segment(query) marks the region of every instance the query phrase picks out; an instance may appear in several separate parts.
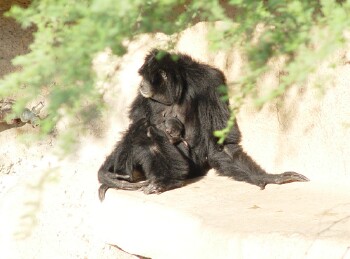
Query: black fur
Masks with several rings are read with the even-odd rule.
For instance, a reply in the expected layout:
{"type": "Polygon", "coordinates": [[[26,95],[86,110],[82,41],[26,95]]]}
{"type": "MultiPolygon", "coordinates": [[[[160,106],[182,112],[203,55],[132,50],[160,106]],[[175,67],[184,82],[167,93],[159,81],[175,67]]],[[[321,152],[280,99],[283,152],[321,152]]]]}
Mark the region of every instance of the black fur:
{"type": "Polygon", "coordinates": [[[167,135],[162,131],[150,124],[148,120],[144,118],[131,124],[121,140],[116,146],[113,152],[108,156],[103,164],[100,168],[98,174],[99,180],[102,184],[99,190],[99,197],[103,201],[106,190],[110,187],[127,190],[136,190],[142,188],[145,193],[155,193],[182,186],[183,182],[186,178],[189,170],[187,159],[183,157],[174,145],[170,143],[167,135]],[[148,180],[137,182],[140,180],[144,180],[145,177],[148,180]]]}
{"type": "Polygon", "coordinates": [[[184,126],[180,120],[174,117],[169,117],[171,118],[167,118],[164,122],[164,125],[165,131],[168,137],[170,142],[173,144],[177,144],[184,140],[183,138],[184,130],[184,126]]]}
{"type": "MultiPolygon", "coordinates": [[[[145,61],[139,71],[143,79],[140,85],[140,92],[132,104],[129,115],[132,125],[144,118],[162,131],[166,131],[164,118],[177,117],[184,126],[183,138],[190,147],[189,171],[180,173],[176,178],[173,173],[162,172],[157,168],[147,173],[146,178],[154,182],[153,186],[157,186],[158,175],[168,179],[198,176],[206,174],[210,168],[215,168],[218,174],[227,176],[239,181],[244,181],[259,186],[263,189],[269,183],[280,184],[297,181],[308,181],[305,176],[292,172],[288,172],[281,174],[268,174],[250,157],[244,152],[240,144],[241,134],[236,122],[222,146],[218,144],[212,132],[225,128],[230,114],[228,102],[222,101],[218,88],[226,85],[225,77],[221,71],[208,65],[196,61],[187,55],[179,54],[175,55],[164,51],[153,50],[146,56],[145,61]]],[[[112,180],[107,174],[103,177],[99,177],[101,183],[106,184],[107,179],[113,183],[108,187],[117,187],[117,180],[112,180]]],[[[115,156],[115,167],[123,166],[125,161],[115,156]]],[[[164,185],[159,189],[163,191],[174,187],[171,183],[169,187],[164,185]]],[[[115,151],[126,148],[122,144],[118,144],[115,151]]],[[[139,133],[142,137],[142,132],[135,132],[134,138],[139,133]]],[[[177,151],[183,151],[183,147],[178,147],[177,151]]],[[[146,160],[151,160],[152,156],[148,156],[146,160]]],[[[170,145],[160,142],[168,147],[170,145]]],[[[162,158],[157,157],[157,161],[162,158]]]]}

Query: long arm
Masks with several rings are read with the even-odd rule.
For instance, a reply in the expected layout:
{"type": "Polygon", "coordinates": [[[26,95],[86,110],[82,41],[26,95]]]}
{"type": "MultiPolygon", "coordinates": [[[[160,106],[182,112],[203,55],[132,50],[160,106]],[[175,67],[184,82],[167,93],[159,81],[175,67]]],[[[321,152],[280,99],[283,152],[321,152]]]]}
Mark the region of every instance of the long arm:
{"type": "MultiPolygon", "coordinates": [[[[237,122],[236,122],[226,138],[223,145],[217,144],[217,140],[213,137],[209,147],[208,161],[210,166],[217,170],[218,174],[227,176],[239,181],[244,181],[258,186],[263,190],[267,184],[283,184],[293,182],[298,182],[309,181],[309,179],[302,175],[294,172],[287,172],[280,174],[269,174],[254,161],[243,149],[240,144],[241,138],[241,134],[237,122]]],[[[216,119],[211,120],[212,124],[212,130],[224,129],[229,118],[229,114],[228,103],[222,101],[219,97],[217,91],[213,93],[211,101],[207,106],[211,112],[209,116],[216,119]]]]}

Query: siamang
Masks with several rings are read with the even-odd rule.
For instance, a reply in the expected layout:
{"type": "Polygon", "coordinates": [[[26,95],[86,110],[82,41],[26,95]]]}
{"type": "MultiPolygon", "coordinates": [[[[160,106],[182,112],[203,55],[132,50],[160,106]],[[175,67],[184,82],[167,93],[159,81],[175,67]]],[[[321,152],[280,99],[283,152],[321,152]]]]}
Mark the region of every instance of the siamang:
{"type": "MultiPolygon", "coordinates": [[[[116,146],[112,153],[108,156],[99,170],[99,179],[102,184],[99,190],[99,199],[103,200],[107,189],[111,187],[126,190],[133,190],[142,189],[146,193],[160,192],[162,190],[180,187],[187,176],[188,169],[189,164],[186,157],[180,153],[174,145],[169,141],[169,137],[165,132],[150,124],[146,118],[143,118],[131,124],[121,140],[116,146]]],[[[174,117],[169,123],[168,127],[175,127],[172,132],[178,134],[175,130],[179,130],[180,125],[174,117]]]]}
{"type": "Polygon", "coordinates": [[[187,145],[187,143],[183,137],[184,130],[184,126],[180,120],[175,117],[170,117],[172,118],[167,118],[164,122],[165,131],[167,134],[169,141],[173,144],[178,144],[182,142],[186,145],[187,145]]]}
{"type": "MultiPolygon", "coordinates": [[[[138,71],[142,78],[140,85],[139,93],[133,102],[129,111],[129,117],[132,125],[144,118],[161,131],[166,132],[165,118],[175,117],[181,122],[184,128],[182,137],[190,148],[188,171],[176,172],[180,175],[175,175],[174,172],[166,172],[160,167],[146,173],[146,178],[153,181],[151,190],[146,193],[161,192],[176,187],[173,183],[173,178],[180,179],[205,175],[209,169],[214,168],[219,175],[227,176],[235,180],[247,182],[258,186],[263,190],[267,184],[281,184],[308,181],[307,177],[294,172],[286,172],[279,174],[269,174],[256,163],[240,146],[241,134],[237,122],[228,134],[223,144],[218,144],[218,139],[213,135],[213,131],[224,129],[230,116],[229,103],[221,98],[219,88],[226,86],[226,79],[221,71],[209,65],[198,62],[187,55],[177,53],[177,54],[154,49],[146,57],[144,63],[138,71]],[[159,176],[163,181],[161,187],[156,180],[159,176]],[[169,178],[169,185],[165,184],[164,178],[169,178]]],[[[116,189],[120,183],[120,179],[114,179],[113,174],[101,169],[98,174],[100,182],[116,189]]],[[[148,163],[166,163],[158,152],[159,156],[153,156],[148,152],[144,151],[147,156],[144,160],[148,163]]],[[[116,147],[115,153],[121,150],[130,151],[132,143],[125,141],[125,137],[116,147]]],[[[114,155],[114,168],[124,167],[125,160],[114,155]]],[[[147,141],[154,141],[153,145],[164,145],[169,148],[170,141],[160,142],[155,138],[147,141]]],[[[175,151],[184,151],[182,146],[175,146],[174,157],[168,157],[169,161],[176,161],[175,151]]],[[[129,181],[131,185],[135,184],[129,172],[124,171],[125,179],[129,181]]],[[[139,133],[142,137],[144,132],[130,134],[135,138],[139,133]]]]}

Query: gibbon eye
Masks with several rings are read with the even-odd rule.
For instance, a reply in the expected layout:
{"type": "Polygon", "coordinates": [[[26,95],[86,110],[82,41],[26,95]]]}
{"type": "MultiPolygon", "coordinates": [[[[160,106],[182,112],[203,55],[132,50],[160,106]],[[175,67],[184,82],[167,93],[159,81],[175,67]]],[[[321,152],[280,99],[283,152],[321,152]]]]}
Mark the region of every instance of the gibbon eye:
{"type": "Polygon", "coordinates": [[[158,73],[155,74],[155,76],[152,81],[152,84],[157,85],[158,85],[166,81],[167,81],[167,75],[165,71],[161,70],[159,70],[158,73]]]}

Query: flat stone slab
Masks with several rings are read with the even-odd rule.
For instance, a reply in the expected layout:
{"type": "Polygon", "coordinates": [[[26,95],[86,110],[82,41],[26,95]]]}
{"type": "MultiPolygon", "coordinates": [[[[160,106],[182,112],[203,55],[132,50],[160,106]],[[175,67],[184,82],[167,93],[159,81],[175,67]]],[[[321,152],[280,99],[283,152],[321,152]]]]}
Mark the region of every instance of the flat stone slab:
{"type": "Polygon", "coordinates": [[[146,195],[139,191],[108,190],[104,201],[96,209],[98,235],[106,242],[115,245],[130,253],[152,258],[318,258],[350,258],[350,190],[349,186],[311,182],[305,183],[293,183],[281,186],[268,185],[264,191],[255,186],[211,174],[181,188],[158,195],[146,195]]]}

